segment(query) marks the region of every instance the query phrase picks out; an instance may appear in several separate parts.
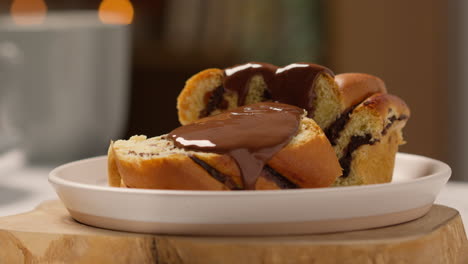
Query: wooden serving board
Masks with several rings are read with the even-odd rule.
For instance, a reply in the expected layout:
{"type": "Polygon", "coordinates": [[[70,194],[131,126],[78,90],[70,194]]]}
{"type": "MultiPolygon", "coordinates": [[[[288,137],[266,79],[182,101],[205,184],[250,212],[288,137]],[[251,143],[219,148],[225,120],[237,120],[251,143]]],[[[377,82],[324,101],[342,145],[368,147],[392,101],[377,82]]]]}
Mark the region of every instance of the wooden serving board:
{"type": "Polygon", "coordinates": [[[42,204],[32,212],[0,218],[0,263],[178,263],[300,263],[410,263],[414,264],[421,263],[468,263],[468,243],[460,215],[455,209],[435,204],[428,214],[421,218],[404,224],[370,230],[317,235],[264,237],[205,237],[154,235],[120,232],[96,228],[81,224],[72,219],[60,201],[50,201],[42,204]]]}

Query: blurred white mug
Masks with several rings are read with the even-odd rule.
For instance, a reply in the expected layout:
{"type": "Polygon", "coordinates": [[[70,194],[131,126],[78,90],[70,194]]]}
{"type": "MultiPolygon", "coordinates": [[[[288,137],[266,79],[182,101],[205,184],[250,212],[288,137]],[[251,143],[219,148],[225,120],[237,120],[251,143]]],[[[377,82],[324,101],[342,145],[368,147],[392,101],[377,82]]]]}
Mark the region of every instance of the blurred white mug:
{"type": "Polygon", "coordinates": [[[121,137],[127,116],[130,37],[130,30],[128,26],[102,24],[98,19],[97,13],[93,11],[75,11],[71,12],[50,12],[42,25],[15,25],[9,16],[0,17],[0,147],[15,142],[31,161],[55,163],[68,161],[105,153],[110,140],[121,137]]]}

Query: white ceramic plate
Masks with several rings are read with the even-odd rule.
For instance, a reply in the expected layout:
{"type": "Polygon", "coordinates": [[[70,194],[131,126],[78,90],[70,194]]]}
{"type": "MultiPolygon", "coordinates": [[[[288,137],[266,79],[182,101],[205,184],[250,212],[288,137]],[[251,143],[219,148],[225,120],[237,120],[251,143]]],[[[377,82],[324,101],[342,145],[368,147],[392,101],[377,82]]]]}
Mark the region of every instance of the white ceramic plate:
{"type": "Polygon", "coordinates": [[[107,186],[107,160],[105,156],[68,163],[55,169],[50,173],[49,180],[74,219],[80,222],[94,226],[111,229],[127,231],[166,234],[215,235],[273,235],[322,233],[366,229],[396,224],[412,220],[422,216],[429,210],[439,192],[450,177],[451,171],[449,166],[439,161],[420,156],[397,153],[393,183],[347,187],[265,191],[181,191],[116,188],[107,186]]]}

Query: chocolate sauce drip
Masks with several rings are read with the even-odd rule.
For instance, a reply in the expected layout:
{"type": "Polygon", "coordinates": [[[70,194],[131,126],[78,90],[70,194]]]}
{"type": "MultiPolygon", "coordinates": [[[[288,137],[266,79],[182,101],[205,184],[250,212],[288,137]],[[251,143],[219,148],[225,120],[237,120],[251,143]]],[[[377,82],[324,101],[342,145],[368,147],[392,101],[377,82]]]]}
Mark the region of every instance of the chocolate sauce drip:
{"type": "Polygon", "coordinates": [[[294,189],[299,188],[299,186],[288,179],[269,166],[265,165],[262,172],[264,176],[268,179],[272,181],[281,189],[294,189]]]}
{"type": "Polygon", "coordinates": [[[324,73],[334,76],[333,72],[329,69],[320,65],[301,63],[295,63],[276,70],[275,76],[275,84],[269,88],[272,95],[272,99],[280,102],[294,105],[307,110],[309,117],[313,117],[314,111],[314,102],[316,97],[315,86],[316,81],[319,74],[324,73]]]}
{"type": "Polygon", "coordinates": [[[277,67],[271,64],[254,62],[244,64],[235,66],[224,70],[225,77],[223,84],[226,90],[237,92],[238,96],[238,105],[241,106],[245,104],[245,100],[249,90],[249,83],[253,76],[258,75],[262,75],[267,87],[271,86],[275,76],[274,77],[277,67]]]}
{"type": "Polygon", "coordinates": [[[259,103],[241,107],[213,116],[201,119],[194,123],[180,127],[174,130],[169,134],[169,138],[175,142],[175,146],[189,150],[211,152],[230,155],[236,162],[239,167],[243,181],[243,185],[245,189],[255,189],[256,182],[264,166],[269,159],[286,145],[298,131],[301,115],[304,113],[302,109],[289,105],[277,103],[259,103]]]}
{"type": "Polygon", "coordinates": [[[248,93],[249,83],[253,76],[258,75],[262,75],[267,87],[267,93],[273,101],[294,105],[307,110],[309,117],[313,117],[314,111],[314,101],[316,97],[315,88],[316,79],[319,74],[324,73],[334,76],[333,72],[329,69],[320,65],[304,63],[295,63],[279,68],[273,65],[263,63],[252,62],[225,69],[225,73],[224,86],[226,90],[234,91],[238,93],[238,105],[244,105],[246,97],[248,93]]]}
{"type": "Polygon", "coordinates": [[[205,107],[200,113],[198,118],[202,118],[208,116],[217,108],[223,109],[227,109],[227,102],[223,99],[224,90],[223,86],[219,86],[214,90],[213,91],[206,94],[205,95],[205,107]]]}
{"type": "Polygon", "coordinates": [[[190,156],[191,159],[205,170],[211,176],[218,181],[222,183],[228,188],[231,190],[239,190],[241,189],[230,177],[225,175],[214,168],[207,163],[200,159],[194,156],[190,156]]]}
{"type": "Polygon", "coordinates": [[[404,115],[398,116],[400,117],[392,116],[389,119],[388,117],[389,122],[384,128],[382,131],[382,135],[386,135],[389,129],[396,121],[400,121],[408,119],[408,116],[403,114],[404,115]]]}
{"type": "Polygon", "coordinates": [[[371,134],[367,134],[363,136],[352,136],[348,145],[345,149],[344,152],[345,153],[342,158],[340,158],[339,162],[343,170],[343,173],[341,177],[346,177],[349,175],[351,162],[352,162],[352,153],[361,146],[366,144],[373,145],[373,144],[378,141],[372,141],[372,137],[371,134]]]}
{"type": "MultiPolygon", "coordinates": [[[[228,189],[233,190],[241,190],[241,188],[228,176],[220,172],[202,160],[194,156],[190,156],[190,158],[207,172],[211,176],[218,181],[224,184],[228,189]]],[[[268,165],[265,165],[261,173],[264,177],[273,182],[281,189],[292,189],[299,188],[299,186],[289,180],[268,165]]]]}

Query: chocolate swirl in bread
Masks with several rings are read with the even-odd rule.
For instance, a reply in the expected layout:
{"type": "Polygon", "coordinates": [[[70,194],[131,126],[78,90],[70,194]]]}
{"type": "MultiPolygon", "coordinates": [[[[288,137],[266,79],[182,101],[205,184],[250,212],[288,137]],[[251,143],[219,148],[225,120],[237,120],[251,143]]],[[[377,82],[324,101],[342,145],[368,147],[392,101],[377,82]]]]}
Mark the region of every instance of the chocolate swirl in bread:
{"type": "Polygon", "coordinates": [[[405,125],[410,114],[409,107],[399,98],[392,95],[381,93],[377,93],[365,99],[362,103],[354,107],[338,136],[334,141],[334,148],[343,170],[343,174],[335,183],[335,185],[348,185],[365,184],[386,182],[391,181],[395,157],[399,145],[403,144],[402,129],[405,125]]]}

